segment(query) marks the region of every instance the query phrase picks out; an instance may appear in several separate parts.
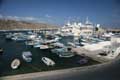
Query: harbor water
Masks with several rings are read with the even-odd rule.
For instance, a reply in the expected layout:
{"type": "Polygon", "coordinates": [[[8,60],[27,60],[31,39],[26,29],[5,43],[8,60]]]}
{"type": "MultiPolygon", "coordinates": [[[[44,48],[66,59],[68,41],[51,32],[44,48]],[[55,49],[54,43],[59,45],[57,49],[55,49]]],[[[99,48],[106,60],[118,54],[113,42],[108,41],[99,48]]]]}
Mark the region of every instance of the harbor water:
{"type": "MultiPolygon", "coordinates": [[[[77,63],[81,58],[81,56],[77,55],[74,56],[70,58],[61,58],[57,55],[54,53],[52,53],[50,49],[46,50],[40,50],[40,48],[35,48],[28,46],[25,45],[25,42],[21,41],[23,42],[18,42],[10,40],[6,40],[4,35],[1,34],[0,37],[0,47],[4,49],[3,55],[0,56],[0,76],[14,75],[19,74],[30,73],[34,72],[38,72],[54,70],[70,68],[75,67],[87,66],[90,65],[96,64],[99,62],[94,61],[91,59],[90,58],[87,64],[81,64],[77,63]],[[25,51],[31,51],[32,55],[32,62],[28,63],[23,60],[22,57],[22,52],[24,52],[25,51]],[[16,58],[20,59],[21,63],[20,67],[19,68],[15,70],[11,69],[11,66],[10,66],[13,59],[17,59],[16,58]],[[41,59],[43,57],[47,57],[51,59],[56,62],[55,66],[48,66],[43,63],[41,59]]],[[[68,41],[72,41],[73,39],[73,37],[65,37],[60,40],[63,43],[67,43],[68,41]]]]}

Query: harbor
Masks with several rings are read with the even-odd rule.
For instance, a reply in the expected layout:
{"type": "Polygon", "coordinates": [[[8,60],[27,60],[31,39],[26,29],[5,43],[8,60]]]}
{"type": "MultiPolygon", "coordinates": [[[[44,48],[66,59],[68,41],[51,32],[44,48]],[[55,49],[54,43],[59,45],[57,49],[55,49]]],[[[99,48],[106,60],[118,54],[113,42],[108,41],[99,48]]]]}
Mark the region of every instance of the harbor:
{"type": "MultiPolygon", "coordinates": [[[[3,35],[0,36],[0,47],[4,50],[0,57],[1,61],[0,59],[0,67],[1,67],[0,69],[1,73],[0,71],[0,76],[14,75],[18,74],[22,74],[35,72],[39,72],[55,70],[70,68],[75,67],[86,66],[100,63],[91,59],[88,60],[90,61],[83,63],[78,62],[85,57],[83,57],[78,55],[76,55],[69,57],[69,54],[68,56],[67,54],[68,58],[64,57],[65,55],[62,57],[61,57],[55,53],[53,53],[52,54],[51,49],[43,49],[43,50],[36,46],[36,47],[28,45],[26,45],[25,41],[21,39],[20,38],[17,42],[13,37],[13,40],[8,39],[8,37],[6,40],[6,36],[3,32],[3,35]],[[50,59],[55,62],[55,65],[53,66],[49,66],[45,64],[42,60],[43,57],[46,57],[50,59]],[[27,51],[31,52],[32,56],[31,55],[32,59],[33,60],[27,61],[30,60],[26,58],[24,59],[22,54],[24,53],[22,52],[29,52],[27,51]],[[19,59],[16,61],[18,65],[18,67],[11,67],[12,63],[12,61],[14,66],[14,62],[13,61],[17,60],[15,59],[19,59]],[[19,66],[18,61],[20,61],[20,65],[19,66]]],[[[73,37],[64,37],[64,38],[59,41],[65,43],[68,41],[72,41],[73,37]]]]}
{"type": "Polygon", "coordinates": [[[88,18],[87,17],[85,23],[77,22],[72,22],[68,21],[63,27],[50,29],[48,28],[44,29],[40,29],[32,30],[34,29],[28,30],[1,30],[0,39],[0,76],[6,76],[22,74],[37,72],[42,72],[46,71],[59,70],[63,69],[81,67],[94,65],[103,63],[111,61],[119,57],[120,51],[120,37],[118,32],[117,34],[110,32],[108,32],[103,29],[102,29],[100,24],[94,25],[90,22],[88,18]]]}

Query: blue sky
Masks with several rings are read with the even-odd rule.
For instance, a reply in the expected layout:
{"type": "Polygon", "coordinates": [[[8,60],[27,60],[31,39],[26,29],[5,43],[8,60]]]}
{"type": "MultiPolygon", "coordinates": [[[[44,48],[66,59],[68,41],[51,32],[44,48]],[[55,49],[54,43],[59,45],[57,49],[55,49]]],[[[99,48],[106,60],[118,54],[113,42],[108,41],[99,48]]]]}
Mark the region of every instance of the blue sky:
{"type": "Polygon", "coordinates": [[[69,20],[72,21],[78,20],[76,21],[85,21],[86,17],[90,17],[88,18],[94,23],[99,23],[104,26],[113,27],[120,27],[120,0],[0,0],[0,16],[6,16],[10,18],[20,19],[27,20],[35,21],[40,22],[44,22],[54,24],[64,24],[64,23],[69,20]]]}

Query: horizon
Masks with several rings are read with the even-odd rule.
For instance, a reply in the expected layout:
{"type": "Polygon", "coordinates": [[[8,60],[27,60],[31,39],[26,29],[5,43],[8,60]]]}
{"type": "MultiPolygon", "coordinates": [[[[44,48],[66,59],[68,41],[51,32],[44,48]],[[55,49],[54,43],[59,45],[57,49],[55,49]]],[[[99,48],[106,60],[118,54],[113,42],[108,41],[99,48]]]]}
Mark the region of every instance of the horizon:
{"type": "Polygon", "coordinates": [[[100,24],[105,27],[120,28],[120,9],[119,11],[120,5],[120,1],[118,0],[0,0],[0,18],[4,17],[8,17],[9,19],[22,20],[33,22],[48,23],[50,24],[61,25],[65,24],[68,20],[71,21],[75,21],[84,22],[86,19],[86,17],[89,17],[89,20],[94,24],[100,24]]]}

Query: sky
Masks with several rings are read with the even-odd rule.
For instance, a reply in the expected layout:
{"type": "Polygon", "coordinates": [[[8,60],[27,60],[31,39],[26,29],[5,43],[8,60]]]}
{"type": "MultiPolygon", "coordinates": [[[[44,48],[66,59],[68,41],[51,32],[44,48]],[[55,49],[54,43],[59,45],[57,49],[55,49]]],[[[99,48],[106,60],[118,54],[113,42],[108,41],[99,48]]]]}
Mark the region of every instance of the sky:
{"type": "Polygon", "coordinates": [[[61,25],[65,24],[68,21],[79,21],[83,22],[87,19],[85,18],[88,17],[90,21],[94,23],[95,24],[101,24],[102,26],[109,27],[116,27],[120,28],[120,0],[0,0],[0,18],[4,16],[5,17],[12,19],[21,20],[25,20],[38,22],[42,22],[54,24],[61,25]]]}

